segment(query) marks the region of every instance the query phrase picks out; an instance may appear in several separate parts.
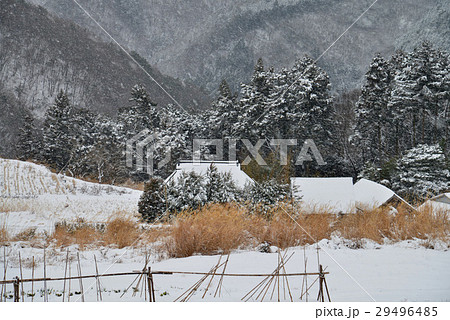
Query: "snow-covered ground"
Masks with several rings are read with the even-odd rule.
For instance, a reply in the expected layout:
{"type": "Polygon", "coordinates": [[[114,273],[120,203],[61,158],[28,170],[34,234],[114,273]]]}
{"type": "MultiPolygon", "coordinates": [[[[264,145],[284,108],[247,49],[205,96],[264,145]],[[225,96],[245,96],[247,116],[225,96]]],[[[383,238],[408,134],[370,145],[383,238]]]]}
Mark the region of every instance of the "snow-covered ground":
{"type": "Polygon", "coordinates": [[[11,236],[28,228],[36,228],[38,232],[43,231],[51,232],[55,222],[66,221],[70,222],[81,218],[85,221],[92,222],[105,222],[112,217],[123,216],[132,218],[137,215],[137,203],[142,192],[133,189],[93,183],[53,173],[44,166],[22,161],[0,159],[0,226],[5,226],[11,236]]]}
{"type": "MultiPolygon", "coordinates": [[[[332,301],[382,301],[450,301],[450,274],[448,268],[450,264],[450,253],[447,249],[429,250],[420,245],[419,240],[402,242],[395,244],[379,245],[368,242],[363,249],[351,249],[345,246],[342,239],[337,238],[333,240],[322,240],[319,244],[322,249],[319,252],[320,262],[330,273],[326,277],[332,301]]],[[[80,251],[82,274],[95,274],[94,255],[96,256],[100,273],[124,272],[143,269],[145,259],[145,249],[111,249],[106,248],[94,251],[80,251]]],[[[189,301],[240,301],[263,277],[224,277],[221,297],[213,297],[220,277],[216,276],[203,300],[202,296],[209,281],[209,277],[189,301]]],[[[252,251],[236,251],[231,254],[226,271],[228,273],[272,273],[277,265],[277,253],[263,253],[252,251]]],[[[201,275],[155,275],[156,301],[173,301],[202,277],[201,275]]],[[[31,278],[30,257],[34,256],[37,262],[35,277],[43,276],[43,249],[29,248],[22,248],[18,243],[5,249],[9,258],[7,276],[8,280],[21,274],[18,265],[18,252],[21,251],[24,278],[31,278]]],[[[164,271],[192,271],[207,272],[218,262],[219,256],[195,256],[187,258],[160,261],[153,255],[150,259],[151,270],[164,271]]],[[[132,288],[121,297],[122,293],[132,282],[135,276],[101,278],[103,301],[144,301],[145,297],[140,286],[134,297],[132,288]]],[[[288,254],[295,253],[286,265],[286,273],[304,272],[304,252],[306,255],[308,272],[317,272],[317,247],[313,245],[304,249],[299,247],[288,249],[288,254]]],[[[64,276],[65,250],[56,249],[47,249],[47,275],[53,277],[64,276]]],[[[51,291],[48,301],[62,301],[63,281],[47,282],[47,288],[51,291]]],[[[83,284],[86,301],[97,301],[97,295],[95,279],[84,279],[83,284]]],[[[299,301],[303,277],[291,277],[289,283],[295,301],[299,301]]],[[[71,248],[71,275],[76,274],[76,249],[71,248]]],[[[318,287],[317,283],[312,287],[309,301],[316,301],[318,287]]],[[[79,291],[79,280],[71,280],[71,292],[79,291]]],[[[73,294],[70,301],[81,301],[81,294],[73,294]]],[[[34,283],[34,290],[43,289],[43,283],[34,283]]],[[[34,298],[35,301],[44,301],[40,291],[34,298]]],[[[31,284],[26,284],[24,289],[27,293],[31,293],[31,284]]],[[[281,294],[281,300],[289,301],[288,295],[281,294]]],[[[312,283],[316,277],[308,276],[308,284],[312,283]]],[[[271,288],[265,301],[270,301],[271,288]]],[[[12,285],[7,289],[12,295],[12,285]]],[[[276,301],[277,293],[271,301],[276,301]]],[[[26,296],[27,301],[32,299],[26,296]]]]}
{"type": "MultiPolygon", "coordinates": [[[[426,249],[419,240],[380,245],[370,242],[364,243],[362,249],[351,249],[346,240],[339,238],[320,241],[320,262],[330,273],[326,277],[332,301],[442,301],[450,301],[450,255],[447,244],[434,243],[434,250],[426,249]]],[[[141,192],[130,189],[91,183],[53,173],[43,166],[20,161],[0,159],[0,227],[5,227],[11,236],[32,226],[39,231],[50,231],[57,221],[73,221],[80,218],[88,222],[104,222],[118,214],[137,219],[137,205],[141,192]]],[[[97,259],[100,273],[127,272],[143,269],[147,250],[150,254],[150,264],[152,270],[167,271],[188,271],[207,272],[218,262],[219,256],[196,256],[180,259],[161,259],[151,247],[115,249],[106,247],[89,251],[80,251],[82,274],[95,274],[94,254],[97,259]]],[[[3,250],[7,258],[7,280],[20,275],[18,258],[21,253],[24,278],[31,278],[31,260],[33,256],[37,262],[34,278],[43,277],[43,249],[30,247],[28,243],[14,242],[0,249],[0,271],[4,270],[3,250]]],[[[220,277],[216,276],[212,282],[209,290],[202,300],[203,293],[210,279],[207,279],[189,301],[240,301],[263,277],[224,277],[221,297],[213,297],[220,277]]],[[[278,253],[262,253],[254,251],[236,251],[231,254],[226,273],[272,273],[277,265],[278,253]]],[[[201,275],[155,275],[156,301],[173,301],[201,278],[201,275]]],[[[132,282],[135,276],[101,278],[103,301],[144,301],[145,297],[140,286],[134,297],[132,287],[121,297],[124,291],[132,282]]],[[[307,272],[318,272],[316,245],[304,248],[290,248],[287,253],[295,252],[286,266],[286,273],[304,272],[304,252],[307,256],[307,272]]],[[[52,277],[64,276],[66,250],[50,246],[46,251],[47,276],[52,277]]],[[[50,301],[61,301],[64,282],[60,281],[47,282],[50,301]]],[[[97,301],[95,279],[84,279],[85,301],[97,301]]],[[[289,283],[295,301],[299,301],[303,277],[291,277],[289,283]]],[[[81,301],[78,279],[70,282],[72,295],[71,301],[81,301]]],[[[71,275],[77,275],[76,261],[77,247],[70,247],[71,275]]],[[[43,283],[34,283],[35,301],[42,301],[43,283]]],[[[310,302],[317,298],[318,284],[311,288],[310,302]]],[[[25,293],[31,293],[31,282],[24,285],[25,293]]],[[[315,280],[315,276],[309,276],[308,285],[315,280]]],[[[12,285],[8,285],[7,292],[12,295],[12,285]]],[[[281,294],[281,299],[286,302],[290,298],[281,294]]],[[[32,300],[30,296],[25,296],[26,301],[32,300]]],[[[271,290],[265,300],[270,300],[271,290]]],[[[276,293],[271,301],[276,301],[276,293]]]]}

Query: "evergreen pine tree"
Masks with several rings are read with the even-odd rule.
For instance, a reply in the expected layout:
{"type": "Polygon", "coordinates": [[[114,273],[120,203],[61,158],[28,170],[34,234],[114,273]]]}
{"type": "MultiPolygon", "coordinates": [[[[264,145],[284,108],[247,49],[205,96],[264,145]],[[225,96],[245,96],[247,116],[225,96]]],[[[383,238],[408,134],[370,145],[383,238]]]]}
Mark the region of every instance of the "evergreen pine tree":
{"type": "Polygon", "coordinates": [[[54,104],[49,107],[46,113],[43,130],[43,149],[42,154],[44,161],[60,170],[68,166],[72,154],[73,144],[72,109],[66,94],[61,90],[57,96],[54,104]]]}
{"type": "Polygon", "coordinates": [[[407,151],[405,155],[397,161],[397,168],[392,180],[392,186],[394,190],[404,196],[424,198],[424,197],[437,195],[439,193],[448,191],[450,187],[450,170],[449,161],[446,157],[442,149],[439,145],[420,145],[407,151]]]}
{"type": "Polygon", "coordinates": [[[23,160],[36,160],[38,153],[38,140],[36,136],[37,130],[34,124],[34,117],[30,114],[26,114],[23,119],[23,125],[20,129],[16,150],[17,152],[18,159],[23,160]]]}
{"type": "Polygon", "coordinates": [[[163,214],[166,208],[165,204],[164,195],[164,181],[160,178],[153,177],[145,184],[145,188],[143,194],[142,194],[138,204],[138,210],[142,217],[145,222],[152,222],[163,214]]]}
{"type": "Polygon", "coordinates": [[[230,173],[219,173],[217,167],[212,163],[208,169],[205,176],[205,185],[206,191],[207,203],[221,203],[230,202],[238,200],[238,194],[237,189],[231,177],[230,173]]]}
{"type": "Polygon", "coordinates": [[[219,96],[216,101],[213,102],[211,110],[207,112],[206,121],[209,127],[208,137],[213,138],[229,138],[233,132],[233,125],[236,123],[238,115],[237,102],[237,97],[232,93],[226,80],[223,80],[219,87],[219,96]]]}
{"type": "Polygon", "coordinates": [[[378,53],[373,60],[366,75],[366,79],[358,102],[356,106],[356,116],[355,141],[362,155],[362,162],[371,162],[380,163],[387,159],[387,150],[389,134],[390,134],[389,114],[387,106],[390,92],[390,68],[388,62],[378,53]]]}

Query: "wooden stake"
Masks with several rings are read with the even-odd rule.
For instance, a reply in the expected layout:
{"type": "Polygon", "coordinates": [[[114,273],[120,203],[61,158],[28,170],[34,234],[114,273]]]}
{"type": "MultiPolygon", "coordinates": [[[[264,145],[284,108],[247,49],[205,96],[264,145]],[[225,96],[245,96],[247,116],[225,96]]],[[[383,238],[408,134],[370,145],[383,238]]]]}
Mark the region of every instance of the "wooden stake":
{"type": "Polygon", "coordinates": [[[69,262],[69,273],[68,288],[68,302],[70,302],[71,286],[71,262],[69,262]]]}
{"type": "Polygon", "coordinates": [[[154,285],[153,278],[151,271],[151,267],[148,267],[147,275],[147,279],[149,294],[149,302],[156,302],[155,295],[154,285]]]}
{"type": "Polygon", "coordinates": [[[81,279],[82,274],[80,260],[79,252],[77,252],[78,264],[78,274],[80,278],[79,279],[81,295],[81,298],[82,302],[85,302],[85,300],[83,286],[82,277],[81,279]]]}
{"type": "Polygon", "coordinates": [[[218,270],[218,265],[219,265],[222,258],[222,254],[219,258],[219,260],[216,266],[216,267],[213,272],[210,280],[205,290],[203,296],[202,294],[202,299],[204,298],[210,286],[210,284],[211,284],[216,273],[217,268],[218,270]]]}
{"type": "MultiPolygon", "coordinates": [[[[3,281],[7,280],[6,279],[7,269],[6,250],[6,248],[5,246],[3,251],[4,253],[4,274],[3,281]]],[[[4,301],[3,300],[4,297],[6,302],[6,284],[2,284],[2,286],[0,294],[1,294],[0,301],[4,301]]]]}
{"type": "Polygon", "coordinates": [[[324,275],[324,282],[328,298],[329,302],[331,302],[331,300],[327,284],[325,277],[324,275]]]}
{"type": "MultiPolygon", "coordinates": [[[[23,278],[23,273],[21,259],[21,255],[19,250],[19,259],[20,275],[20,280],[24,279],[23,278]]],[[[23,303],[24,301],[24,286],[22,280],[21,282],[21,299],[23,303]]]]}
{"type": "Polygon", "coordinates": [[[19,285],[20,281],[18,277],[16,276],[15,280],[13,284],[14,290],[14,302],[18,302],[20,301],[19,294],[19,285]]]}
{"type": "Polygon", "coordinates": [[[35,263],[35,259],[33,255],[32,260],[32,282],[31,280],[32,290],[31,288],[32,292],[31,294],[32,296],[32,302],[34,302],[34,277],[35,263]]]}
{"type": "Polygon", "coordinates": [[[44,247],[43,263],[44,275],[44,302],[48,302],[47,291],[46,274],[46,252],[44,247]]]}
{"type": "Polygon", "coordinates": [[[65,265],[65,269],[64,278],[63,289],[62,302],[66,301],[65,300],[66,290],[66,284],[67,270],[69,254],[69,249],[67,248],[66,260],[65,265]]]}
{"type": "Polygon", "coordinates": [[[230,255],[230,253],[228,253],[227,259],[226,259],[222,274],[221,275],[218,285],[215,292],[214,296],[215,298],[218,292],[220,298],[221,293],[221,289],[223,282],[224,275],[226,270],[230,255]]]}
{"type": "Polygon", "coordinates": [[[99,296],[100,297],[100,301],[102,301],[102,296],[100,280],[98,276],[99,275],[97,262],[96,257],[94,254],[95,267],[96,269],[96,276],[97,274],[96,280],[97,280],[96,282],[98,291],[97,296],[97,301],[99,296]]]}
{"type": "Polygon", "coordinates": [[[149,266],[150,278],[152,286],[152,293],[151,291],[152,295],[153,299],[152,298],[153,302],[156,302],[155,293],[155,288],[154,284],[153,275],[151,272],[151,268],[149,266]]]}
{"type": "MultiPolygon", "coordinates": [[[[293,299],[289,284],[288,279],[288,277],[286,276],[284,276],[283,280],[284,279],[285,279],[287,288],[288,290],[289,296],[292,303],[293,301],[293,299]]],[[[281,257],[283,264],[283,271],[285,275],[286,273],[287,273],[285,267],[284,261],[284,257],[281,257]]],[[[284,285],[284,280],[283,282],[283,287],[284,285]]]]}

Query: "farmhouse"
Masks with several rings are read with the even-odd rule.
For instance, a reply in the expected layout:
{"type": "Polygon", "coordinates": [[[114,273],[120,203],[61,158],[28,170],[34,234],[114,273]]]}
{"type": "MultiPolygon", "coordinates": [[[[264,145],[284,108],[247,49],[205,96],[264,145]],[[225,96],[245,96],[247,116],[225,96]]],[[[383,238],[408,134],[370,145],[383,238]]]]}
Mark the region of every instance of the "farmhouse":
{"type": "Polygon", "coordinates": [[[183,171],[184,172],[190,172],[192,171],[199,175],[205,175],[208,169],[213,164],[217,169],[219,173],[229,173],[236,186],[239,188],[244,188],[248,184],[253,184],[254,182],[245,172],[241,170],[240,165],[238,161],[201,161],[183,160],[177,165],[176,169],[165,181],[166,184],[172,181],[176,182],[183,171]]]}
{"type": "Polygon", "coordinates": [[[433,210],[438,210],[449,211],[450,213],[450,192],[448,193],[444,193],[434,197],[428,200],[423,204],[422,203],[421,207],[426,206],[431,206],[433,210]]]}
{"type": "Polygon", "coordinates": [[[321,210],[333,213],[352,213],[365,208],[373,208],[385,205],[404,203],[413,209],[407,202],[388,188],[378,183],[365,179],[361,179],[354,185],[351,177],[328,178],[310,178],[296,177],[291,179],[291,185],[292,195],[300,200],[304,209],[311,212],[321,210]]]}

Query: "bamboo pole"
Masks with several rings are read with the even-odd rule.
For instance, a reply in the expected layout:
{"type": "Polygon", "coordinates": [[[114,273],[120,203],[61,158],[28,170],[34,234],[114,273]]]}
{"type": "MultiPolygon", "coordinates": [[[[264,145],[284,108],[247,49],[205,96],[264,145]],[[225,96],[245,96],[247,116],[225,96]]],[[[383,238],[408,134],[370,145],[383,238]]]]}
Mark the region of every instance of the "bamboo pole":
{"type": "Polygon", "coordinates": [[[99,275],[97,262],[96,257],[94,254],[95,267],[96,269],[96,275],[97,275],[96,279],[97,293],[97,302],[99,297],[101,302],[102,300],[102,296],[100,280],[98,276],[99,275]]]}
{"type": "MultiPolygon", "coordinates": [[[[284,275],[283,279],[285,279],[287,288],[288,290],[289,296],[292,303],[293,301],[293,299],[289,284],[288,280],[288,276],[287,278],[286,273],[287,273],[285,268],[285,264],[283,264],[283,269],[284,275]]],[[[284,263],[284,259],[282,256],[282,260],[284,263]]],[[[283,284],[284,286],[284,281],[283,284]]]]}
{"type": "Polygon", "coordinates": [[[151,288],[152,301],[155,302],[156,302],[155,293],[155,289],[154,285],[153,274],[151,272],[151,267],[149,267],[148,270],[150,278],[151,288]]]}
{"type": "Polygon", "coordinates": [[[44,302],[48,302],[47,292],[46,273],[46,252],[44,247],[43,263],[44,275],[44,302]]]}
{"type": "Polygon", "coordinates": [[[77,252],[78,266],[79,281],[81,294],[81,298],[82,302],[85,302],[84,292],[82,279],[83,279],[82,275],[80,259],[79,252],[77,252]]]}
{"type": "Polygon", "coordinates": [[[34,279],[35,263],[35,259],[33,255],[32,260],[32,276],[31,280],[32,290],[31,288],[32,292],[31,294],[32,296],[32,302],[34,302],[34,279]]]}
{"type": "Polygon", "coordinates": [[[148,267],[147,274],[147,280],[149,295],[149,302],[156,302],[155,295],[154,285],[153,278],[151,270],[151,267],[148,267]]]}
{"type": "MultiPolygon", "coordinates": [[[[210,273],[204,272],[195,272],[173,271],[152,271],[152,275],[172,275],[176,274],[195,275],[210,275],[210,273]]],[[[270,277],[274,274],[258,274],[236,273],[225,273],[224,276],[231,277],[270,277]]],[[[98,277],[111,277],[129,275],[139,275],[143,273],[140,271],[134,271],[130,272],[125,272],[111,273],[99,274],[98,277]]],[[[48,278],[23,279],[22,282],[29,282],[36,281],[34,282],[43,281],[61,281],[65,279],[64,277],[57,277],[53,278],[47,277],[48,278]]],[[[68,280],[70,279],[74,280],[78,279],[95,278],[97,277],[96,273],[91,275],[73,276],[65,278],[68,280]]],[[[306,275],[311,276],[317,276],[320,274],[316,272],[306,273],[289,273],[282,276],[302,276],[306,275]]],[[[14,282],[14,280],[7,280],[3,281],[0,281],[0,284],[9,284],[14,282]]],[[[324,274],[329,274],[329,272],[324,272],[324,274]]]]}
{"type": "Polygon", "coordinates": [[[331,302],[330,294],[328,288],[327,283],[325,277],[324,278],[324,282],[328,298],[329,302],[331,302]]]}
{"type": "Polygon", "coordinates": [[[214,294],[214,296],[215,298],[218,292],[220,298],[221,293],[221,290],[223,282],[224,275],[226,270],[230,255],[230,252],[229,252],[226,260],[225,263],[222,274],[221,275],[218,285],[214,294]]]}
{"type": "Polygon", "coordinates": [[[62,302],[66,301],[65,300],[66,290],[66,284],[67,270],[69,254],[69,248],[67,248],[67,251],[65,265],[64,280],[63,289],[63,293],[62,302]]]}
{"type": "Polygon", "coordinates": [[[69,262],[69,271],[68,286],[68,302],[70,302],[71,288],[71,262],[69,262]]]}
{"type": "Polygon", "coordinates": [[[14,293],[14,302],[18,302],[20,301],[19,292],[19,285],[20,281],[18,277],[16,275],[16,278],[15,278],[13,286],[14,290],[13,289],[14,293]]]}
{"type": "Polygon", "coordinates": [[[3,301],[4,298],[6,302],[6,295],[5,297],[6,289],[6,282],[7,269],[7,265],[8,261],[6,259],[6,247],[3,247],[4,259],[4,273],[2,286],[0,294],[1,294],[0,301],[3,301]]]}
{"type": "MultiPolygon", "coordinates": [[[[22,268],[21,255],[19,250],[19,260],[20,276],[21,281],[23,278],[23,270],[22,268]]],[[[24,286],[22,280],[21,282],[21,299],[23,303],[24,301],[24,286]]]]}
{"type": "Polygon", "coordinates": [[[247,301],[258,292],[261,287],[263,287],[262,288],[259,294],[257,295],[256,299],[257,301],[262,294],[263,294],[261,302],[262,301],[263,301],[274,279],[275,279],[280,268],[284,265],[290,260],[294,253],[294,251],[286,260],[279,264],[275,270],[264,279],[255,287],[240,300],[244,300],[247,296],[248,298],[244,301],[247,301]],[[264,282],[269,281],[266,283],[264,282]]]}
{"type": "MultiPolygon", "coordinates": [[[[147,274],[147,265],[149,261],[149,260],[146,253],[145,263],[143,268],[142,271],[139,271],[131,273],[129,274],[138,274],[132,282],[127,288],[121,295],[120,298],[122,298],[125,294],[132,286],[136,281],[137,280],[138,280],[138,284],[137,282],[136,287],[138,287],[140,283],[140,282],[143,278],[143,276],[147,274]]],[[[143,284],[142,291],[146,292],[145,293],[145,302],[147,299],[147,291],[145,288],[145,281],[143,281],[143,284]]],[[[135,295],[135,293],[133,293],[133,298],[135,295]]],[[[141,291],[141,295],[142,297],[142,293],[141,291]]]]}
{"type": "Polygon", "coordinates": [[[213,272],[210,280],[205,290],[203,296],[202,294],[202,299],[204,298],[211,284],[216,273],[217,268],[218,270],[218,265],[219,265],[222,258],[222,254],[219,258],[219,260],[214,271],[213,272]]]}
{"type": "Polygon", "coordinates": [[[173,301],[175,302],[177,301],[185,295],[187,295],[182,299],[179,301],[184,302],[188,300],[195,292],[214,270],[216,267],[216,270],[222,266],[225,262],[223,263],[217,267],[217,264],[216,266],[211,268],[209,272],[205,273],[200,273],[205,275],[177,298],[173,301]]]}

